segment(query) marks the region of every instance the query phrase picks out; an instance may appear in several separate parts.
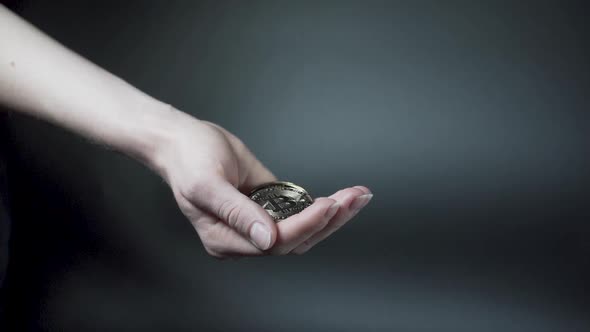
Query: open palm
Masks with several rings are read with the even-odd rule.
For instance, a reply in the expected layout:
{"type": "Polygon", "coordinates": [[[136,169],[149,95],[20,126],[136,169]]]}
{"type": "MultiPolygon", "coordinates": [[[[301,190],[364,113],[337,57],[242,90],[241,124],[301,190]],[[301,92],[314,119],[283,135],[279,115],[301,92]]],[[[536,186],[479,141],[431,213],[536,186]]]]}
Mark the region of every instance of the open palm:
{"type": "Polygon", "coordinates": [[[261,163],[237,137],[215,124],[195,119],[178,111],[174,134],[161,151],[158,170],[171,187],[180,208],[194,227],[208,253],[217,258],[264,255],[302,254],[327,237],[347,222],[368,203],[372,196],[370,190],[362,185],[343,189],[328,197],[316,198],[313,204],[300,213],[276,223],[264,209],[244,195],[258,185],[276,180],[275,176],[261,163]]]}

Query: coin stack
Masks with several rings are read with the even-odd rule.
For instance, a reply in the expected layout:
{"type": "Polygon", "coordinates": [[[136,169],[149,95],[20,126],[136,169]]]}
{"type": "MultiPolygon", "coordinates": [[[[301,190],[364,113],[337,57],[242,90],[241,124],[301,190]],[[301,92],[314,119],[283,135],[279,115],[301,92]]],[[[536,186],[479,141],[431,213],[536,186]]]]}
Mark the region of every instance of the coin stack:
{"type": "Polygon", "coordinates": [[[273,218],[277,222],[287,218],[302,211],[313,203],[313,199],[304,188],[289,182],[279,181],[264,184],[253,189],[249,195],[250,198],[265,209],[273,218]]]}

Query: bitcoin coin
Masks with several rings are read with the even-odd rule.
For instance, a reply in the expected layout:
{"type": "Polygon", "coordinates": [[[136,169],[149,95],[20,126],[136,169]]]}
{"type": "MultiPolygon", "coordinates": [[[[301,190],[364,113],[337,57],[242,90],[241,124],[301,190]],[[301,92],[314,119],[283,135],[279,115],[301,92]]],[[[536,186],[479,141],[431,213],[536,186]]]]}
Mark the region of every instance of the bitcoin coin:
{"type": "Polygon", "coordinates": [[[250,198],[265,209],[273,218],[277,222],[302,211],[313,203],[313,200],[306,190],[301,187],[290,182],[279,181],[264,184],[253,189],[249,195],[250,198]]]}

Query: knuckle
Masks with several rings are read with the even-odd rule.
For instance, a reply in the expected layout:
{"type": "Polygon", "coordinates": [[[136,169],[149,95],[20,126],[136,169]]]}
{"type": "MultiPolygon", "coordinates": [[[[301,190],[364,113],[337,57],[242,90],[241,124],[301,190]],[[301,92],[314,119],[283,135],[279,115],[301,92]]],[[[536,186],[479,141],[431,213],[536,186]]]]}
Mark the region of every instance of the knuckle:
{"type": "Polygon", "coordinates": [[[214,249],[209,247],[205,247],[205,249],[207,253],[209,256],[218,260],[224,260],[226,257],[222,254],[218,252],[218,251],[214,249]]]}
{"type": "Polygon", "coordinates": [[[191,200],[193,197],[195,193],[195,186],[193,185],[186,185],[179,188],[179,194],[187,200],[191,200]]]}
{"type": "Polygon", "coordinates": [[[189,201],[193,201],[198,200],[202,197],[206,197],[211,193],[208,190],[207,186],[204,185],[204,180],[197,178],[186,181],[178,190],[180,195],[189,201]]]}
{"type": "Polygon", "coordinates": [[[175,199],[180,210],[186,215],[192,215],[194,212],[195,208],[194,206],[188,198],[184,194],[180,193],[175,193],[175,199]]]}
{"type": "Polygon", "coordinates": [[[210,227],[201,227],[196,230],[199,236],[206,252],[210,257],[215,258],[219,260],[224,260],[227,256],[222,245],[219,240],[218,235],[214,228],[210,227]]]}
{"type": "Polygon", "coordinates": [[[316,227],[315,228],[315,232],[320,231],[326,228],[330,223],[332,219],[328,218],[322,218],[323,219],[319,222],[318,222],[316,227]]]}
{"type": "Polygon", "coordinates": [[[237,228],[241,226],[240,223],[241,210],[238,204],[234,202],[226,200],[222,202],[219,206],[218,212],[218,216],[219,216],[231,226],[237,228]]]}

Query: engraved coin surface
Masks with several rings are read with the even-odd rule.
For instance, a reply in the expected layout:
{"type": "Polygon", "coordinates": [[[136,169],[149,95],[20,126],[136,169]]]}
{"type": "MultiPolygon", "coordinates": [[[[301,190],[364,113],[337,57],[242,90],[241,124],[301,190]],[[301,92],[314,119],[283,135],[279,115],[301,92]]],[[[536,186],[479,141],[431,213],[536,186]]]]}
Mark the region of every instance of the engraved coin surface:
{"type": "Polygon", "coordinates": [[[249,196],[254,201],[265,209],[273,218],[277,222],[302,211],[313,203],[313,200],[306,190],[299,186],[289,182],[278,181],[261,185],[253,189],[249,196]]]}

